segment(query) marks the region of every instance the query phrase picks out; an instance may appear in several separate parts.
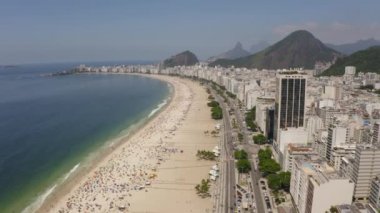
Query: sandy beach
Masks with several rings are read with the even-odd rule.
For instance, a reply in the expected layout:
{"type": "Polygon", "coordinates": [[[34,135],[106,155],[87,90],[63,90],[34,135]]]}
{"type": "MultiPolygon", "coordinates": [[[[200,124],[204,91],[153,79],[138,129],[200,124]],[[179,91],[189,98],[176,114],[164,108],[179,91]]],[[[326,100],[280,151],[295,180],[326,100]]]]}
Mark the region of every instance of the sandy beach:
{"type": "Polygon", "coordinates": [[[194,187],[203,179],[207,179],[209,170],[216,162],[197,160],[196,155],[197,150],[211,150],[218,144],[218,137],[214,137],[204,131],[212,132],[217,122],[211,119],[210,110],[207,106],[207,94],[204,88],[197,82],[175,77],[161,76],[150,76],[169,82],[174,89],[171,100],[165,108],[145,125],[130,137],[122,138],[119,146],[102,158],[85,174],[70,180],[71,184],[66,184],[64,188],[47,200],[38,212],[212,212],[213,203],[211,198],[202,198],[197,195],[194,187]]]}

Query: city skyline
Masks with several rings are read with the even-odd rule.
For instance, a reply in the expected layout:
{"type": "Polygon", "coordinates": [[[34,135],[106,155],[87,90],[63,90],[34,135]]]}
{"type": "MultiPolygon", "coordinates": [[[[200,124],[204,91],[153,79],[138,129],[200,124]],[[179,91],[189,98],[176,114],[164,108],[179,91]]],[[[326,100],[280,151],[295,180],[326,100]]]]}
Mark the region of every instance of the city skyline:
{"type": "Polygon", "coordinates": [[[370,38],[375,38],[379,39],[380,31],[379,15],[376,10],[376,2],[368,0],[358,5],[355,1],[341,1],[321,3],[315,1],[306,5],[297,0],[284,3],[272,2],[261,3],[245,1],[238,4],[225,1],[212,1],[204,2],[198,1],[184,2],[172,1],[158,2],[116,1],[111,4],[99,1],[83,1],[78,3],[73,1],[57,2],[51,2],[41,0],[32,2],[4,1],[0,10],[0,28],[2,32],[0,36],[0,64],[44,63],[55,62],[90,61],[125,60],[145,60],[160,61],[170,56],[187,49],[192,51],[202,60],[231,48],[239,40],[247,50],[251,45],[264,40],[272,43],[281,39],[293,30],[304,29],[308,30],[324,42],[329,43],[340,44],[370,38]]]}

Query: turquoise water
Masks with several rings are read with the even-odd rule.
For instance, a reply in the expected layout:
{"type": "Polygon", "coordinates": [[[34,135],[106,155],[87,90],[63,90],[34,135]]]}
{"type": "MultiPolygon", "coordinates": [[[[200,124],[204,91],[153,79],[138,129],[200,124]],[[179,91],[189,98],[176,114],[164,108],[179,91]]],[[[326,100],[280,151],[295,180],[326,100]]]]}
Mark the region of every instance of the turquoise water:
{"type": "Polygon", "coordinates": [[[129,127],[147,117],[169,94],[169,89],[166,83],[156,80],[139,76],[121,75],[90,74],[50,77],[42,77],[40,73],[59,71],[70,68],[72,64],[51,64],[47,65],[27,65],[14,68],[0,69],[0,212],[19,212],[66,174],[92,152],[97,149],[129,127]]]}

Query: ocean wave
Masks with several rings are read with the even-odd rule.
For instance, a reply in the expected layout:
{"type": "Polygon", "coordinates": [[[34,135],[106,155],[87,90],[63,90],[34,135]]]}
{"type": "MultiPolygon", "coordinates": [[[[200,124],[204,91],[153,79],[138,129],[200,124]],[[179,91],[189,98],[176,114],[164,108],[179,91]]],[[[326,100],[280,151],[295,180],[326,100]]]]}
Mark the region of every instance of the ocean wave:
{"type": "Polygon", "coordinates": [[[47,190],[41,195],[30,205],[23,210],[22,213],[27,213],[34,212],[41,207],[46,198],[52,193],[57,186],[57,184],[55,184],[55,185],[47,190]]]}
{"type": "MultiPolygon", "coordinates": [[[[38,197],[34,202],[25,208],[22,212],[23,213],[28,213],[37,211],[42,205],[46,199],[54,190],[57,186],[57,184],[56,184],[51,187],[52,188],[47,189],[44,193],[39,196],[38,197]]],[[[80,163],[78,163],[65,175],[61,181],[62,182],[66,181],[79,167],[80,165],[80,163]]]]}
{"type": "Polygon", "coordinates": [[[166,99],[161,103],[156,107],[156,108],[152,110],[148,116],[148,118],[152,117],[155,113],[159,111],[161,108],[167,104],[167,99],[166,99]]]}
{"type": "Polygon", "coordinates": [[[65,181],[69,178],[71,174],[75,172],[80,165],[80,163],[79,163],[76,165],[64,176],[63,181],[65,181]]]}

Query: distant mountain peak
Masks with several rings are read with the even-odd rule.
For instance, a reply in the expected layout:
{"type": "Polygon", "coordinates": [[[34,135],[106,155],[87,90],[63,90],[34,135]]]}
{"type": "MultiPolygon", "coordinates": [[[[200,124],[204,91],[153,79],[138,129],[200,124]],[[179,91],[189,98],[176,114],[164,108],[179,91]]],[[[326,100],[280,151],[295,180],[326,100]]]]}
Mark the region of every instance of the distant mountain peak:
{"type": "Polygon", "coordinates": [[[241,42],[238,41],[235,46],[234,49],[243,49],[243,47],[241,43],[241,42]]]}
{"type": "Polygon", "coordinates": [[[255,54],[233,60],[228,60],[222,59],[210,64],[210,66],[220,65],[223,66],[229,66],[253,68],[264,69],[276,69],[300,67],[308,69],[314,68],[314,65],[318,62],[325,62],[325,63],[334,61],[336,58],[342,55],[338,52],[325,46],[322,42],[315,38],[313,34],[305,30],[298,30],[291,33],[282,40],[267,48],[255,54]]]}
{"type": "Polygon", "coordinates": [[[287,37],[301,37],[306,38],[315,39],[314,35],[308,31],[306,30],[299,30],[295,31],[289,34],[287,37]]]}
{"type": "Polygon", "coordinates": [[[184,51],[171,57],[163,61],[162,65],[165,67],[185,66],[191,66],[197,64],[199,61],[195,54],[188,50],[184,51]]]}
{"type": "Polygon", "coordinates": [[[212,62],[219,59],[234,59],[250,55],[250,52],[246,51],[243,47],[241,43],[241,42],[238,41],[234,47],[233,49],[227,51],[216,56],[210,57],[208,60],[208,62],[212,62]]]}

